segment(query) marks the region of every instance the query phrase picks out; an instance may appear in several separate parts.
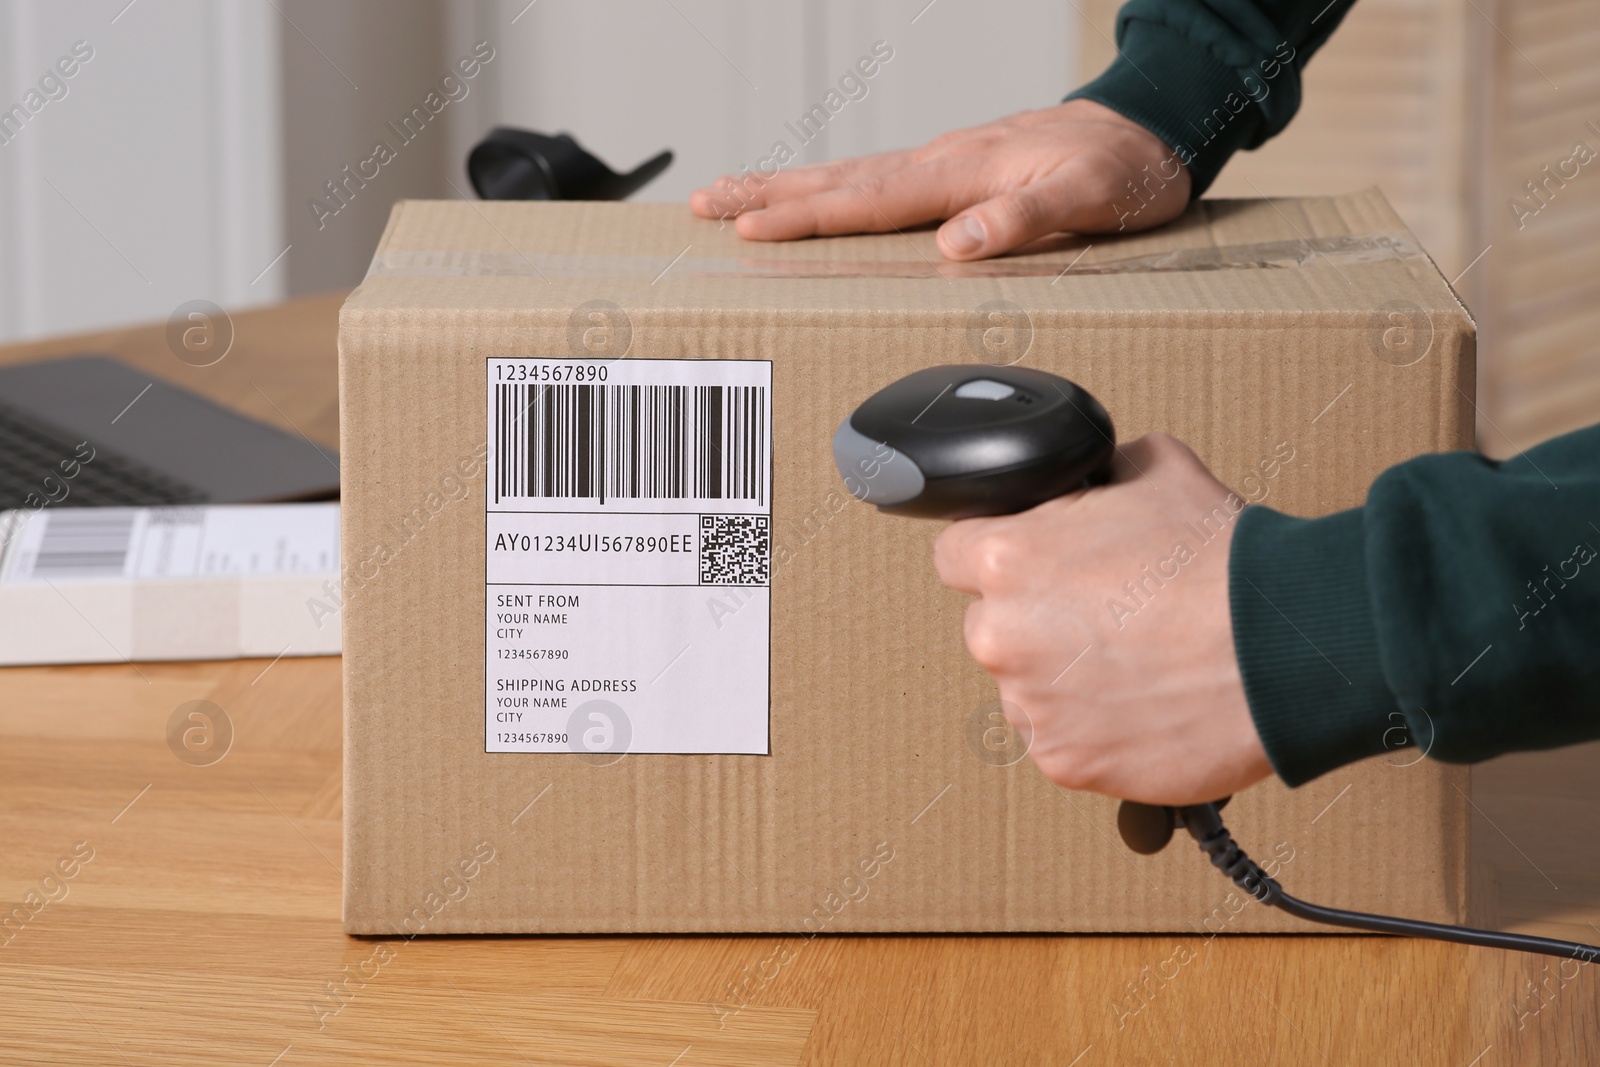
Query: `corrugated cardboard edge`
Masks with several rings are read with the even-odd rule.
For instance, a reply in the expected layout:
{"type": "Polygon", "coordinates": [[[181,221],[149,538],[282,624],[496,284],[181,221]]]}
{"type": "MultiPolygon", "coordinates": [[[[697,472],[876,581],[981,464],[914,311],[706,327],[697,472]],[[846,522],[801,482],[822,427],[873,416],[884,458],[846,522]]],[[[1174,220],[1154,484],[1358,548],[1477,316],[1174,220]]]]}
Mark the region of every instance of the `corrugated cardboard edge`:
{"type": "MultiPolygon", "coordinates": [[[[1493,903],[1480,888],[1493,892],[1493,886],[1484,886],[1473,864],[1471,822],[1472,770],[1468,765],[1447,769],[1445,779],[1458,790],[1460,797],[1449,809],[1455,813],[1456,824],[1443,829],[1458,843],[1458,860],[1453,875],[1456,923],[1474,923],[1486,921],[1493,903]]],[[[1421,250],[1467,325],[1462,332],[1462,347],[1470,346],[1470,353],[1464,351],[1457,364],[1463,379],[1457,383],[1458,440],[1446,446],[1458,449],[1474,448],[1477,411],[1476,397],[1478,372],[1477,349],[1478,328],[1476,320],[1452,282],[1443,273],[1431,254],[1425,248],[1421,250]]],[[[1361,193],[1375,197],[1398,224],[1405,225],[1378,186],[1372,186],[1361,193]]]]}
{"type": "MultiPolygon", "coordinates": [[[[1459,842],[1459,864],[1455,873],[1456,923],[1482,926],[1498,924],[1496,895],[1497,888],[1487,873],[1476,868],[1473,861],[1471,814],[1473,787],[1473,772],[1470,766],[1457,767],[1450,779],[1459,778],[1460,802],[1453,807],[1459,823],[1448,830],[1459,842]]],[[[1465,380],[1458,384],[1458,415],[1461,439],[1454,447],[1471,450],[1475,443],[1475,428],[1478,411],[1476,401],[1478,370],[1477,349],[1478,323],[1453,283],[1445,274],[1425,247],[1422,252],[1437,274],[1468,326],[1462,337],[1462,344],[1471,346],[1470,356],[1464,354],[1460,366],[1465,380]]],[[[1378,186],[1369,189],[1378,195],[1397,217],[1378,186]]]]}

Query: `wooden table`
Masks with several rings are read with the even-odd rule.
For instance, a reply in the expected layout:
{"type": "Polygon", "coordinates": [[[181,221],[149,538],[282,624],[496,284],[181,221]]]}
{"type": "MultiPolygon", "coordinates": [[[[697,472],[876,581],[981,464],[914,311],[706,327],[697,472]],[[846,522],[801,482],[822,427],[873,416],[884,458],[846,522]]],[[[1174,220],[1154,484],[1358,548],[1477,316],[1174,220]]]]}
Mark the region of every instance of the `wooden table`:
{"type": "MultiPolygon", "coordinates": [[[[772,938],[431,938],[386,942],[346,937],[340,930],[340,661],[320,659],[0,669],[0,916],[23,904],[27,919],[0,927],[0,1064],[621,1064],[645,1067],[790,1064],[1438,1064],[1453,1067],[1600,1062],[1600,974],[1536,957],[1372,937],[842,937],[786,942],[797,957],[771,977],[772,938]],[[210,767],[182,763],[166,743],[167,720],[181,703],[212,700],[233,723],[233,748],[210,767]]],[[[1475,772],[1474,878],[1491,920],[1515,929],[1600,941],[1600,750],[1593,747],[1499,761],[1475,772]]],[[[337,444],[335,324],[336,295],[235,316],[235,347],[217,366],[192,369],[171,355],[159,326],[0,350],[0,362],[84,350],[105,350],[324,443],[337,444]]],[[[1353,875],[1349,900],[1324,903],[1360,906],[1362,885],[1353,875]]]]}

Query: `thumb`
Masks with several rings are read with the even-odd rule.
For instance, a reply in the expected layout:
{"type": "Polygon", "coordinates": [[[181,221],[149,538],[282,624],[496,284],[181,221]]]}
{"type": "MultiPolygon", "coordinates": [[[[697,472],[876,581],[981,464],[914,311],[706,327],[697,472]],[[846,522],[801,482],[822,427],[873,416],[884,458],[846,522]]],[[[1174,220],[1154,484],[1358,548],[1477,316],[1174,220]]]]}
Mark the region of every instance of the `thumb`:
{"type": "MultiPolygon", "coordinates": [[[[1114,199],[1090,191],[1104,188],[1104,182],[1085,181],[1081,173],[1056,174],[973,205],[943,224],[936,235],[940,251],[951,260],[973,260],[1004,254],[1040,237],[1062,231],[1085,233],[1113,232],[1135,220],[1122,218],[1127,210],[1114,199]]],[[[1145,228],[1152,219],[1140,216],[1137,228],[1145,228]]],[[[1142,215],[1153,216],[1155,211],[1146,211],[1142,215]]],[[[1142,201],[1130,200],[1137,207],[1142,201]]]]}

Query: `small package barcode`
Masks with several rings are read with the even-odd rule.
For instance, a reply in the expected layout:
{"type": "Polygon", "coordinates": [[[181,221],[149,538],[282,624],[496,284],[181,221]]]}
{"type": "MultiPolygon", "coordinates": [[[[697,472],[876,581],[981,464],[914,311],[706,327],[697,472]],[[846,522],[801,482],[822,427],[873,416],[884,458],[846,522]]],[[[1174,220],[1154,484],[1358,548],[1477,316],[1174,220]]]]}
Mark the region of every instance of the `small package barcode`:
{"type": "Polygon", "coordinates": [[[669,499],[744,500],[764,507],[767,495],[767,411],[765,386],[733,385],[641,385],[498,383],[495,396],[496,502],[509,498],[669,499]]]}
{"type": "Polygon", "coordinates": [[[36,578],[81,578],[122,575],[127,562],[137,510],[130,508],[103,509],[84,508],[47,511],[38,517],[46,523],[30,573],[36,578]]]}

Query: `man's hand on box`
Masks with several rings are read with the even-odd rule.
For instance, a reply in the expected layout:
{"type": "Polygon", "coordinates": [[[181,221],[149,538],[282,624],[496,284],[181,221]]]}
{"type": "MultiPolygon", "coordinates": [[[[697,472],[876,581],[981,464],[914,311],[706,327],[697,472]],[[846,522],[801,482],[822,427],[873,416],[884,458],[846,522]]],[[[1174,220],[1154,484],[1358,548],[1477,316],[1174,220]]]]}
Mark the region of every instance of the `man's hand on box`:
{"type": "Polygon", "coordinates": [[[1242,500],[1217,480],[1184,444],[1164,435],[1149,435],[1119,448],[1110,484],[1054,500],[1019,515],[956,521],[935,542],[935,565],[945,585],[980,597],[967,608],[964,637],[974,658],[995,678],[1008,720],[1030,739],[1029,753],[1044,774],[1060,785],[1150,803],[1178,805],[1216,800],[1268,777],[1272,771],[1251,719],[1234,650],[1228,594],[1229,550],[1242,500]]]}
{"type": "Polygon", "coordinates": [[[1163,142],[1144,127],[1093,101],[1081,99],[943,135],[923,147],[781,170],[771,177],[749,174],[725,177],[691,195],[693,212],[707,218],[736,217],[737,232],[745,239],[771,241],[816,236],[892,231],[946,219],[937,236],[939,251],[952,260],[975,260],[1006,253],[1034,239],[1064,230],[1087,234],[1148,229],[1176,217],[1188,203],[1191,177],[1163,142]]]}

